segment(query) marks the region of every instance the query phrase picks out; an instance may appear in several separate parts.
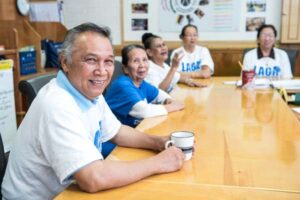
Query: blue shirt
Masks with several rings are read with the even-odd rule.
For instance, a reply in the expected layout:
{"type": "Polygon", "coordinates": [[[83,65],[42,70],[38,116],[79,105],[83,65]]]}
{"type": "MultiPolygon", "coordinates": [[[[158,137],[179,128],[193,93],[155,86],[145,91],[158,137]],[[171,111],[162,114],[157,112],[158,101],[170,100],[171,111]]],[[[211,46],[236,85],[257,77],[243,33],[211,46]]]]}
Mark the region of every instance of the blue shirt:
{"type": "Polygon", "coordinates": [[[130,77],[125,75],[122,75],[115,79],[112,83],[110,88],[105,95],[105,98],[109,106],[118,119],[124,124],[129,126],[134,127],[138,125],[142,119],[140,119],[130,116],[129,113],[134,105],[140,101],[146,100],[149,104],[156,98],[159,92],[158,88],[157,88],[143,80],[140,86],[136,87],[130,77]]]}

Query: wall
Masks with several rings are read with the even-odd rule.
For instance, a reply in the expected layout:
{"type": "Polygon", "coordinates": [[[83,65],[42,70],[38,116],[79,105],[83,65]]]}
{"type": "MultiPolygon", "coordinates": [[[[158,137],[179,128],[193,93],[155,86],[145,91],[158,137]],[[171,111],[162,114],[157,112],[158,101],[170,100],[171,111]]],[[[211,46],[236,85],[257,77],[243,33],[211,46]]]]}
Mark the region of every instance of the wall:
{"type": "MultiPolygon", "coordinates": [[[[133,0],[114,0],[110,1],[100,0],[89,0],[89,2],[82,0],[64,0],[64,23],[67,28],[70,28],[83,22],[90,21],[111,27],[112,32],[113,42],[115,45],[115,53],[118,57],[122,47],[129,42],[124,42],[122,36],[123,31],[122,28],[123,24],[121,21],[123,14],[122,3],[127,2],[127,3],[133,1],[133,0]]],[[[237,60],[242,60],[243,54],[243,49],[249,47],[255,47],[255,32],[249,35],[242,41],[236,40],[238,41],[209,41],[200,31],[200,43],[210,49],[213,58],[216,65],[216,71],[217,75],[234,75],[239,74],[239,67],[237,64],[237,60]]],[[[9,0],[0,0],[0,19],[19,19],[24,17],[20,16],[16,10],[15,1],[9,0]]],[[[281,24],[280,14],[281,4],[282,0],[278,0],[274,1],[270,0],[265,1],[272,7],[268,7],[270,15],[269,13],[267,20],[271,20],[276,26],[280,34],[280,22],[281,24]]],[[[167,44],[172,50],[180,45],[178,33],[170,37],[163,37],[167,40],[167,44]]],[[[295,72],[295,75],[300,76],[300,52],[299,55],[295,72]]],[[[299,50],[299,45],[285,45],[285,47],[298,48],[299,50]]],[[[134,0],[134,2],[145,2],[151,0],[134,0]]],[[[151,18],[157,18],[156,15],[152,13],[151,18]]],[[[139,36],[134,40],[139,41],[139,36]]],[[[125,21],[131,20],[125,17],[125,21]]],[[[218,40],[218,37],[213,37],[217,40],[218,40]]],[[[30,0],[34,2],[38,0],[30,0]]],[[[244,2],[247,0],[242,0],[240,1],[244,2]]]]}
{"type": "MultiPolygon", "coordinates": [[[[253,41],[256,37],[256,32],[246,32],[245,30],[247,17],[265,17],[267,23],[273,24],[280,31],[281,17],[281,8],[282,0],[266,0],[266,12],[260,12],[248,13],[246,8],[247,0],[229,0],[227,5],[226,1],[222,1],[210,0],[208,5],[199,7],[197,0],[191,0],[191,2],[196,2],[197,7],[201,9],[205,12],[205,15],[200,19],[193,14],[193,10],[189,13],[193,18],[193,23],[198,26],[200,38],[201,41],[253,41]],[[232,24],[236,24],[234,31],[217,31],[209,30],[216,22],[222,26],[227,22],[223,19],[228,17],[232,19],[232,24]],[[217,18],[218,13],[222,14],[223,18],[217,18]],[[228,7],[232,10],[228,13],[228,7]],[[210,20],[210,18],[217,20],[217,21],[210,20]],[[202,30],[207,29],[207,32],[202,30]]],[[[181,29],[184,25],[188,23],[185,19],[181,24],[177,24],[175,20],[181,13],[174,8],[176,3],[168,5],[161,6],[162,2],[168,3],[170,1],[164,0],[155,1],[151,0],[124,0],[124,16],[123,20],[124,28],[124,37],[125,41],[139,41],[144,31],[131,31],[131,18],[143,18],[148,19],[149,32],[150,31],[161,36],[168,41],[180,41],[178,36],[181,29]],[[148,9],[148,14],[143,14],[139,13],[135,14],[131,14],[131,3],[135,3],[138,2],[146,2],[149,4],[148,9]],[[161,13],[166,13],[162,16],[160,15],[160,7],[171,7],[176,11],[171,12],[166,9],[161,13]],[[165,28],[164,32],[160,31],[165,28]]],[[[188,15],[182,14],[184,16],[183,20],[188,15]]],[[[184,8],[182,6],[178,8],[184,8]]]]}
{"type": "Polygon", "coordinates": [[[18,12],[16,6],[15,0],[0,0],[0,19],[3,20],[13,20],[22,19],[22,17],[18,12]]]}
{"type": "MultiPolygon", "coordinates": [[[[179,41],[178,32],[159,32],[159,20],[160,22],[158,11],[160,0],[115,0],[111,1],[101,0],[89,0],[88,3],[84,0],[64,0],[64,23],[68,29],[83,22],[90,21],[100,25],[105,25],[111,27],[114,44],[119,45],[123,43],[122,33],[124,33],[124,41],[140,41],[141,35],[145,32],[141,31],[131,31],[131,3],[142,2],[147,2],[149,5],[149,13],[146,15],[149,19],[149,31],[160,35],[168,41],[179,41]],[[124,30],[122,30],[122,25],[124,25],[124,30]],[[123,17],[123,23],[121,20],[123,17]]],[[[200,27],[200,41],[251,41],[255,40],[256,34],[255,32],[245,32],[246,4],[247,0],[235,0],[240,2],[240,9],[239,30],[232,32],[202,32],[200,27]]],[[[266,0],[267,5],[266,12],[266,22],[274,24],[280,34],[281,14],[281,8],[282,0],[266,0]]],[[[262,15],[259,12],[258,15],[262,15]]]]}
{"type": "Polygon", "coordinates": [[[107,26],[111,29],[113,42],[115,44],[122,44],[121,36],[120,9],[120,0],[87,0],[89,1],[83,0],[64,0],[64,9],[63,13],[64,19],[64,24],[68,29],[73,27],[84,22],[92,22],[96,24],[101,25],[107,26]]]}

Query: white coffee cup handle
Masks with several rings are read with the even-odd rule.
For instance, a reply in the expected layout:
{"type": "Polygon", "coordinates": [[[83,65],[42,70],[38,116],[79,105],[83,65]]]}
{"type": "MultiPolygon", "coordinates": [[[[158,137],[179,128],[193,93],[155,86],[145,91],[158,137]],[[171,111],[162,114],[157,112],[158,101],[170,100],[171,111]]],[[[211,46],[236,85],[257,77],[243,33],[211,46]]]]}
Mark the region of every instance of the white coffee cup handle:
{"type": "Polygon", "coordinates": [[[170,146],[174,145],[174,141],[170,140],[166,142],[165,145],[165,149],[169,148],[170,146]]]}

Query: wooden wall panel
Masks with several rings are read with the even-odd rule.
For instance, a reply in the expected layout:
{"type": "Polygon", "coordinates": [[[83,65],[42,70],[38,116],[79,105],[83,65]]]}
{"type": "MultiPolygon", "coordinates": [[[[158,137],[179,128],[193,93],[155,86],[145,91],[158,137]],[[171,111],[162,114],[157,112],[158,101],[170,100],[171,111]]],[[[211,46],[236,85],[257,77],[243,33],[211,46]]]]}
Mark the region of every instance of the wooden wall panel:
{"type": "Polygon", "coordinates": [[[24,16],[20,15],[17,9],[16,4],[16,0],[0,0],[0,20],[20,20],[24,18],[24,16]]]}
{"type": "Polygon", "coordinates": [[[243,49],[211,49],[210,52],[215,65],[215,69],[214,76],[239,76],[241,71],[241,69],[238,63],[238,61],[242,62],[243,58],[243,49]]]}
{"type": "Polygon", "coordinates": [[[67,32],[67,30],[65,26],[58,22],[46,22],[48,23],[40,22],[30,22],[31,26],[38,32],[41,37],[41,39],[48,39],[59,42],[63,41],[65,36],[67,32]]]}

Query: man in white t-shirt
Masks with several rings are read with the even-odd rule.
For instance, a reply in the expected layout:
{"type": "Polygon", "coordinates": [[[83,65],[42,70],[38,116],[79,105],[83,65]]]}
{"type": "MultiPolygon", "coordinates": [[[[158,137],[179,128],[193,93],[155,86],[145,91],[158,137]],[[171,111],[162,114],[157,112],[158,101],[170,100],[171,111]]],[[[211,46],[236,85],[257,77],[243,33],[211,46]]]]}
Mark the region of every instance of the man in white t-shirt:
{"type": "Polygon", "coordinates": [[[101,94],[109,83],[114,69],[114,61],[113,48],[109,38],[110,34],[107,29],[91,23],[85,23],[70,30],[67,35],[63,44],[61,56],[61,69],[58,73],[57,78],[50,81],[46,86],[42,88],[33,102],[19,128],[17,136],[12,148],[2,186],[2,194],[4,199],[52,199],[70,184],[75,181],[83,191],[95,192],[130,184],[150,175],[175,171],[182,167],[184,160],[184,155],[180,149],[173,147],[164,150],[164,144],[169,138],[147,135],[120,123],[112,113],[101,94]],[[120,161],[104,160],[101,154],[102,144],[107,140],[121,146],[163,151],[148,159],[125,162],[120,161]]]}
{"type": "Polygon", "coordinates": [[[277,78],[282,79],[289,79],[293,77],[289,60],[288,56],[286,52],[280,49],[274,47],[275,42],[277,34],[277,32],[274,26],[268,24],[264,24],[258,29],[257,38],[258,48],[253,49],[246,53],[243,62],[243,68],[248,70],[250,69],[254,69],[257,77],[277,78]]]}
{"type": "Polygon", "coordinates": [[[197,45],[198,41],[198,30],[196,26],[191,24],[187,24],[189,25],[184,26],[181,32],[180,37],[183,43],[183,46],[178,48],[173,51],[170,58],[172,59],[176,54],[183,55],[180,61],[178,69],[179,72],[186,75],[190,75],[191,78],[209,78],[213,74],[214,70],[214,64],[208,49],[204,47],[197,45]]]}

